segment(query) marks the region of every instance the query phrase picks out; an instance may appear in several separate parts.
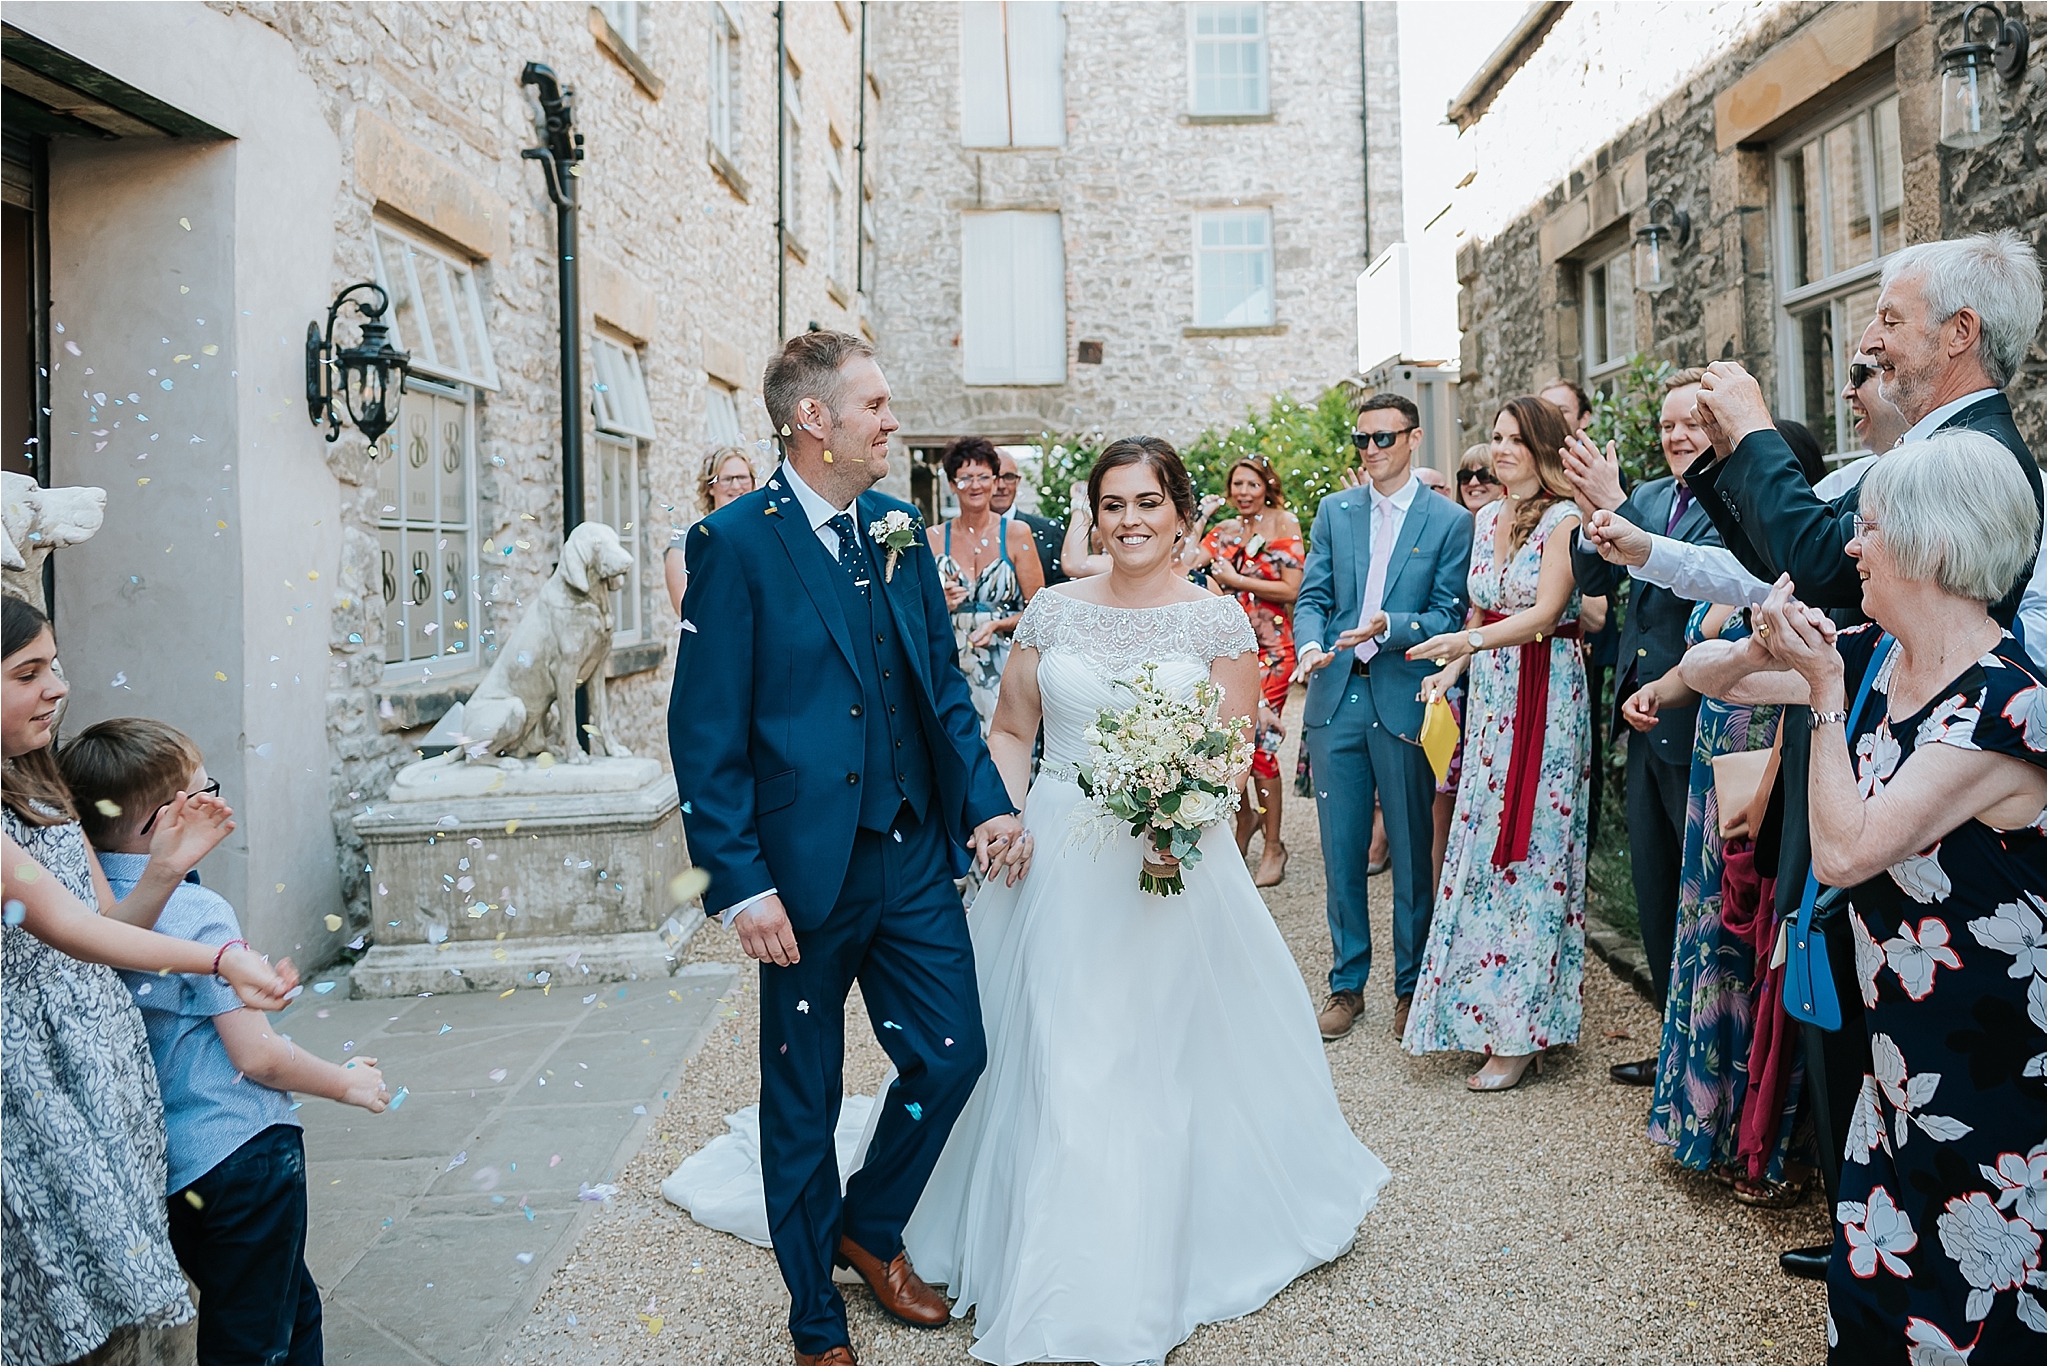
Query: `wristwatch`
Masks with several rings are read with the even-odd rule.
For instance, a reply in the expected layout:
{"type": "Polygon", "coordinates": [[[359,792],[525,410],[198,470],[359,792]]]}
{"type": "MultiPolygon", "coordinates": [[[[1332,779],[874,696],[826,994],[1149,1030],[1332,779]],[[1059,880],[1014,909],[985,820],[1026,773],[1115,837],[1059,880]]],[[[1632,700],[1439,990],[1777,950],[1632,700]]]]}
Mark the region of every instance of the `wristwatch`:
{"type": "Polygon", "coordinates": [[[1472,630],[1466,634],[1468,643],[1475,651],[1485,649],[1485,644],[1482,634],[1479,630],[1472,630]]]}
{"type": "Polygon", "coordinates": [[[1817,730],[1830,724],[1846,723],[1849,713],[1843,710],[1810,712],[1810,729],[1817,730]]]}

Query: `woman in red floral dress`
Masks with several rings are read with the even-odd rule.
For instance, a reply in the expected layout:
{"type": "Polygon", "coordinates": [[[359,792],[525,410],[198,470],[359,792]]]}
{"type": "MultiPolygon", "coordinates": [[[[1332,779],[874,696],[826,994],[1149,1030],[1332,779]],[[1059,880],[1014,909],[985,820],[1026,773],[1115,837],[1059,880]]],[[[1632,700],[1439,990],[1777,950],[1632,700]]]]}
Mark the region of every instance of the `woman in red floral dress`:
{"type": "Polygon", "coordinates": [[[1238,513],[1209,532],[1203,544],[1211,559],[1210,576],[1216,586],[1236,596],[1248,614],[1258,642],[1262,705],[1255,729],[1257,748],[1252,762],[1258,803],[1240,808],[1237,827],[1239,847],[1247,852],[1253,830],[1264,827],[1264,847],[1254,883],[1261,887],[1277,885],[1284,878],[1288,854],[1280,836],[1282,797],[1278,758],[1284,731],[1280,723],[1296,661],[1292,622],[1295,600],[1302,581],[1305,553],[1299,521],[1287,508],[1278,475],[1261,459],[1239,460],[1228,472],[1228,494],[1238,513]]]}

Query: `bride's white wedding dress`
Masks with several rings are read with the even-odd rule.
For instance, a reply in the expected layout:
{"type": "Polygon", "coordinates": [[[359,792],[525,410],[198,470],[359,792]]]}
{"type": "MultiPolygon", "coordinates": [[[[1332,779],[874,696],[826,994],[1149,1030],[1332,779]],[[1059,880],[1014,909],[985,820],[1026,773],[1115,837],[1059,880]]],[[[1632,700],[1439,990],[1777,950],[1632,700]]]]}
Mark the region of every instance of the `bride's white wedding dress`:
{"type": "Polygon", "coordinates": [[[1037,648],[1045,752],[1023,816],[1037,843],[1029,877],[1013,889],[991,880],[970,913],[990,1059],[904,1234],[917,1272],[957,1297],[954,1315],[975,1314],[974,1356],[993,1363],[1063,1360],[1121,1363],[1161,1360],[1199,1325],[1249,1314],[1302,1273],[1345,1252],[1390,1174],[1352,1132],[1338,1105],[1307,989],[1224,825],[1209,829],[1180,896],[1140,892],[1141,842],[1121,828],[1103,844],[1071,838],[1083,731],[1102,709],[1128,704],[1115,680],[1150,662],[1162,687],[1191,692],[1214,658],[1256,649],[1243,609],[1226,597],[1138,611],[1103,607],[1047,591],[1035,596],[1016,633],[1016,645],[1037,648]]]}
{"type": "MultiPolygon", "coordinates": [[[[1390,1173],[1353,1134],[1339,1107],[1306,986],[1223,824],[1208,831],[1180,896],[1140,893],[1141,843],[1121,828],[1103,844],[1072,839],[1083,732],[1101,710],[1129,703],[1117,680],[1152,662],[1160,686],[1190,692],[1216,658],[1256,649],[1244,611],[1229,597],[1136,611],[1095,606],[1047,589],[1035,596],[1016,632],[1016,645],[1036,648],[1046,744],[1023,818],[1037,842],[1029,877],[1013,888],[989,881],[969,915],[990,1058],[903,1235],[914,1268],[957,1298],[954,1315],[975,1314],[974,1356],[994,1364],[1054,1360],[1120,1363],[1160,1361],[1200,1325],[1249,1314],[1301,1274],[1346,1252],[1390,1173]]],[[[732,1130],[683,1163],[662,1190],[700,1222],[765,1244],[766,1220],[751,1116],[739,1113],[732,1130]]],[[[856,1167],[874,1120],[851,1099],[841,1122],[842,1170],[856,1167]]]]}

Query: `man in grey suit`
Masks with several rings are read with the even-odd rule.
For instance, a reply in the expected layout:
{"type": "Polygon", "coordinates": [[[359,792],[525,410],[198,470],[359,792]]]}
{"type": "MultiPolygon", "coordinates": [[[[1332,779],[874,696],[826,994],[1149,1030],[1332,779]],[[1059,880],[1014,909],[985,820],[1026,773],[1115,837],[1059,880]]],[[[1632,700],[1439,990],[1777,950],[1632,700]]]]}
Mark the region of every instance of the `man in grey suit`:
{"type": "Polygon", "coordinates": [[[1298,677],[1310,681],[1303,719],[1317,796],[1333,951],[1329,1000],[1317,1018],[1325,1040],[1347,1035],[1363,1008],[1363,989],[1371,964],[1367,866],[1376,794],[1385,820],[1393,866],[1395,1035],[1404,1031],[1432,915],[1433,774],[1419,742],[1423,714],[1420,687],[1434,666],[1405,658],[1405,650],[1437,634],[1456,630],[1465,622],[1473,517],[1453,500],[1436,496],[1415,477],[1412,460],[1421,443],[1419,412],[1410,399],[1381,393],[1364,401],[1353,434],[1368,482],[1325,498],[1318,508],[1295,614],[1298,677]]]}

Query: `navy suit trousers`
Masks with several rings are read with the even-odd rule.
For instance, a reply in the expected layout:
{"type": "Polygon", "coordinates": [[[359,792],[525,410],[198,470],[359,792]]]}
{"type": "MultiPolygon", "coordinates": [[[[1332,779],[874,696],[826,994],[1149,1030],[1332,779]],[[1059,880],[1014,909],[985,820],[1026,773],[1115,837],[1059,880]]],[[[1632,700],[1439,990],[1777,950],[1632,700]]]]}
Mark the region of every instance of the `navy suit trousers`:
{"type": "Polygon", "coordinates": [[[890,832],[858,831],[840,898],[821,927],[797,933],[800,962],[787,967],[762,963],[760,1134],[768,1220],[774,1251],[792,1298],[790,1327],[796,1350],[812,1355],[849,1342],[843,1299],[831,1279],[831,1266],[842,1234],[885,1263],[901,1251],[901,1233],[987,1058],[968,920],[951,877],[945,833],[936,818],[918,822],[905,807],[890,832]],[[884,1111],[865,1163],[841,1193],[833,1138],[842,1099],[845,1000],[857,980],[877,1037],[900,1074],[878,1103],[884,1111]]]}

